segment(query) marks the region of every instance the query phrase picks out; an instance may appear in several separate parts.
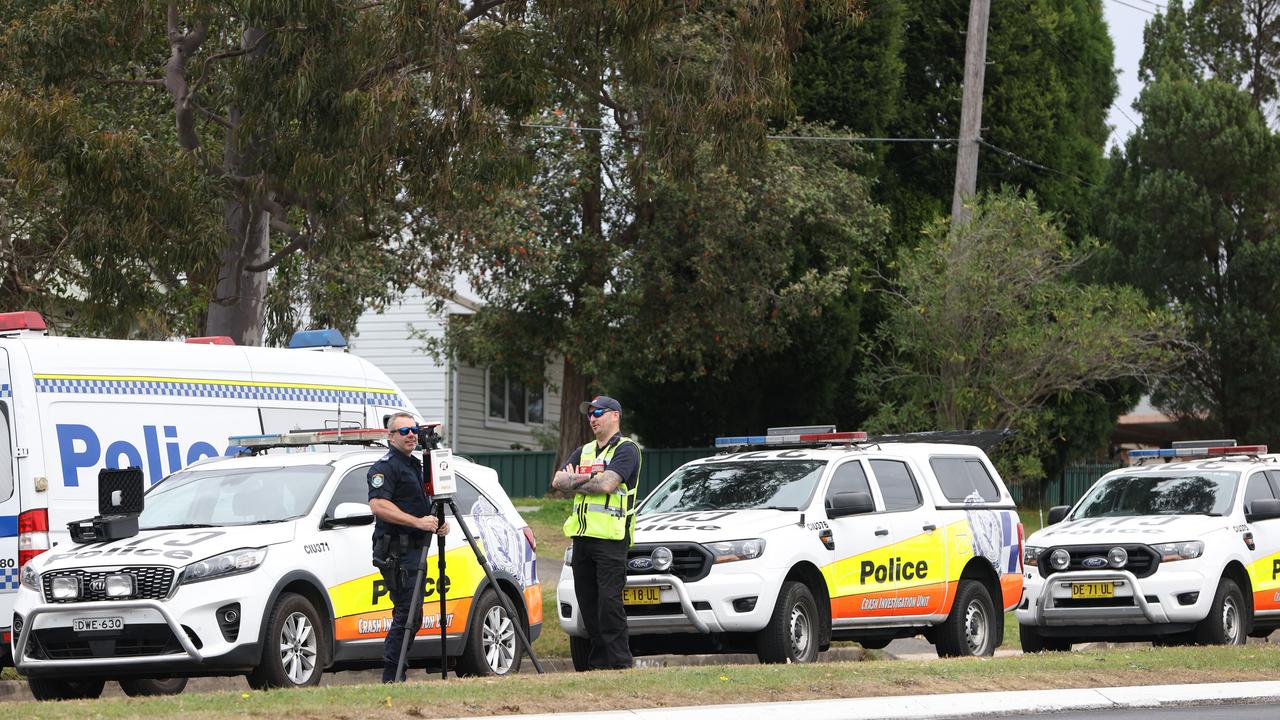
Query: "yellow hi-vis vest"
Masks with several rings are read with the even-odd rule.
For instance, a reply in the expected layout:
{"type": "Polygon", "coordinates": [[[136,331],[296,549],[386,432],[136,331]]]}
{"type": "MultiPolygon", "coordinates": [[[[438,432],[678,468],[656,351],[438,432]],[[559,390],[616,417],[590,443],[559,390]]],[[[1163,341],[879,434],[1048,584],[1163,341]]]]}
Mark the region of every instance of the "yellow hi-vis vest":
{"type": "MultiPolygon", "coordinates": [[[[623,481],[613,493],[591,495],[575,494],[573,512],[563,525],[563,531],[566,537],[591,537],[612,540],[630,539],[630,543],[634,544],[635,502],[641,460],[638,456],[635,480],[629,485],[623,481]]],[[[618,442],[607,445],[597,459],[597,446],[594,439],[582,447],[579,465],[591,465],[598,459],[606,462],[606,468],[618,448],[625,443],[635,443],[628,439],[622,439],[618,442]]]]}

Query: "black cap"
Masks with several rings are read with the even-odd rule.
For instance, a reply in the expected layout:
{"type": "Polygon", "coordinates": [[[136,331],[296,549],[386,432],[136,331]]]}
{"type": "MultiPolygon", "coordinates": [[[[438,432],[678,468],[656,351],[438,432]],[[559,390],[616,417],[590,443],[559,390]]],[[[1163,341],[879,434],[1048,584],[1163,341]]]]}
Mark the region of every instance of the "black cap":
{"type": "Polygon", "coordinates": [[[616,411],[620,413],[622,409],[620,403],[616,400],[610,397],[604,396],[597,396],[590,401],[580,403],[580,412],[585,415],[589,413],[593,407],[616,411]]]}

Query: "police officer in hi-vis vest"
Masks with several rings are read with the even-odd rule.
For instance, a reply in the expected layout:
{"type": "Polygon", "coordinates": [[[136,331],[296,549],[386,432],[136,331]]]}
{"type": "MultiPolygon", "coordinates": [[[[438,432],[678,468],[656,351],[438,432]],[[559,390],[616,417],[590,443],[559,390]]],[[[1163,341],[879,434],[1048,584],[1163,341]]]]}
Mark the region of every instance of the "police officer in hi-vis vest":
{"type": "Polygon", "coordinates": [[[553,478],[552,488],[573,495],[573,512],[564,525],[564,533],[573,540],[572,568],[576,594],[590,645],[587,664],[590,669],[631,668],[633,661],[629,646],[626,615],[622,597],[625,584],[627,551],[633,541],[636,495],[641,458],[638,446],[619,433],[621,408],[617,400],[602,395],[580,405],[596,438],[569,456],[553,478]]]}

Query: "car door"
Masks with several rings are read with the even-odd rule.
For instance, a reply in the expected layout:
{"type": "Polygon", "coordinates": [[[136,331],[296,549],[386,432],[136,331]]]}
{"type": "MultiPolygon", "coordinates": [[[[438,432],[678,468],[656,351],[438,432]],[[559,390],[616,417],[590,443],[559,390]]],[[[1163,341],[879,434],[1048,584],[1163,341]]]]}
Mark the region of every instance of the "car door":
{"type": "Polygon", "coordinates": [[[906,460],[901,458],[873,458],[869,462],[872,473],[872,482],[879,494],[883,505],[880,522],[888,531],[892,544],[885,561],[891,565],[887,573],[898,596],[890,614],[904,617],[942,614],[946,599],[947,555],[943,529],[939,525],[931,502],[926,502],[919,481],[906,460]]]}
{"type": "MultiPolygon", "coordinates": [[[[1259,619],[1268,618],[1272,621],[1280,619],[1280,518],[1247,522],[1248,532],[1252,534],[1254,547],[1250,552],[1249,573],[1253,591],[1253,602],[1255,614],[1259,619]]],[[[1247,518],[1252,503],[1257,500],[1280,498],[1280,470],[1263,471],[1259,470],[1249,475],[1245,481],[1242,508],[1247,518]]]]}
{"type": "MultiPolygon", "coordinates": [[[[18,519],[20,513],[19,494],[16,487],[17,465],[15,422],[16,415],[13,411],[13,389],[9,375],[7,353],[0,347],[0,628],[8,628],[12,614],[14,596],[19,586],[18,519]]],[[[7,643],[9,638],[3,637],[3,641],[7,643]]]]}
{"type": "MultiPolygon", "coordinates": [[[[839,628],[883,622],[882,618],[893,615],[898,591],[889,578],[889,568],[886,564],[893,541],[891,528],[883,513],[871,512],[829,519],[832,548],[829,552],[832,561],[823,569],[831,599],[833,627],[839,628]]],[[[830,509],[835,496],[843,493],[862,492],[872,496],[877,512],[883,508],[881,499],[871,486],[865,464],[859,459],[851,459],[835,466],[824,495],[824,509],[830,509]]]]}
{"type": "Polygon", "coordinates": [[[324,527],[324,519],[335,518],[337,506],[347,503],[369,504],[367,477],[370,463],[362,463],[345,472],[326,505],[321,527],[317,532],[314,541],[307,542],[303,549],[310,557],[325,558],[315,564],[315,571],[325,585],[334,609],[334,637],[337,642],[355,645],[366,644],[370,656],[380,655],[382,643],[390,617],[390,599],[380,573],[372,564],[372,524],[324,527]]]}

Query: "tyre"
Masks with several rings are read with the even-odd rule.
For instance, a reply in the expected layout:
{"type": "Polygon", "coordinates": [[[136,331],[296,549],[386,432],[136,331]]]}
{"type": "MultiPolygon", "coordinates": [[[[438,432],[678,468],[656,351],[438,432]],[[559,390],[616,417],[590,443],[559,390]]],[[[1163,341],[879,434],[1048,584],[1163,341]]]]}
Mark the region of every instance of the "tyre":
{"type": "Polygon", "coordinates": [[[523,622],[518,618],[512,618],[503,605],[492,587],[482,593],[472,613],[471,625],[463,651],[457,662],[457,675],[462,676],[480,676],[517,674],[520,668],[524,649],[516,631],[516,622],[523,622]]]}
{"type": "Polygon", "coordinates": [[[819,616],[813,596],[808,587],[799,582],[788,581],[783,583],[779,596],[768,625],[757,634],[757,655],[761,663],[809,663],[817,659],[819,638],[819,616]]]}
{"type": "Polygon", "coordinates": [[[989,592],[979,581],[961,578],[958,591],[949,616],[938,628],[936,650],[939,657],[990,656],[994,653],[997,634],[996,624],[997,618],[989,592]]]}
{"type": "Polygon", "coordinates": [[[570,635],[569,640],[571,660],[575,671],[582,672],[587,672],[590,668],[588,662],[590,651],[590,640],[587,638],[581,638],[570,635]]]}
{"type": "Polygon", "coordinates": [[[1251,623],[1250,612],[1244,601],[1243,594],[1234,580],[1224,577],[1220,581],[1207,617],[1197,625],[1195,632],[1195,643],[1207,645],[1241,645],[1245,643],[1251,623]]]}
{"type": "Polygon", "coordinates": [[[185,689],[188,679],[184,676],[164,679],[144,678],[132,678],[119,680],[119,684],[122,690],[127,696],[134,697],[178,695],[185,689]]]}
{"type": "Polygon", "coordinates": [[[1039,633],[1037,626],[1021,624],[1019,625],[1021,649],[1025,653],[1036,653],[1048,651],[1053,652],[1066,652],[1071,650],[1072,644],[1069,639],[1046,637],[1039,633]]]}
{"type": "Polygon", "coordinates": [[[256,689],[289,688],[315,686],[320,682],[325,660],[323,636],[318,614],[309,601],[300,595],[292,593],[282,593],[269,616],[262,656],[259,665],[246,676],[250,686],[256,689]]]}
{"type": "Polygon", "coordinates": [[[101,678],[70,679],[56,678],[28,678],[28,688],[36,700],[60,700],[95,699],[100,696],[105,685],[105,679],[101,678]]]}

